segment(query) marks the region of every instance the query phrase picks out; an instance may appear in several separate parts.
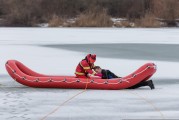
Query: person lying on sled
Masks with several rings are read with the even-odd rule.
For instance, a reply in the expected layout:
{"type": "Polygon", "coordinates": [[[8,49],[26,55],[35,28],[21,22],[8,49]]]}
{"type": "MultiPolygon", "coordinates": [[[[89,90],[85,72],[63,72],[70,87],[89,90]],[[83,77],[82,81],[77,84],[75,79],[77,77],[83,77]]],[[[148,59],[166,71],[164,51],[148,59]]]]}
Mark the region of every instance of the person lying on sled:
{"type": "MultiPolygon", "coordinates": [[[[100,66],[96,66],[95,65],[94,70],[97,74],[97,75],[103,79],[109,79],[118,78],[122,78],[120,77],[119,77],[109,70],[101,69],[101,67],[100,66]]],[[[144,86],[148,86],[152,89],[155,89],[155,87],[152,80],[147,80],[149,81],[143,81],[131,87],[127,88],[128,89],[134,89],[144,86]]]]}
{"type": "Polygon", "coordinates": [[[89,54],[85,57],[86,58],[79,62],[79,63],[76,68],[76,70],[75,74],[77,78],[89,78],[91,76],[95,76],[98,74],[93,70],[94,66],[94,62],[96,61],[96,55],[94,54],[89,54]]]}
{"type": "Polygon", "coordinates": [[[117,78],[121,78],[119,77],[109,70],[101,69],[101,67],[99,66],[95,66],[94,69],[95,72],[99,74],[97,75],[103,79],[108,79],[117,78]],[[100,74],[101,74],[101,75],[100,76],[100,74]]]}

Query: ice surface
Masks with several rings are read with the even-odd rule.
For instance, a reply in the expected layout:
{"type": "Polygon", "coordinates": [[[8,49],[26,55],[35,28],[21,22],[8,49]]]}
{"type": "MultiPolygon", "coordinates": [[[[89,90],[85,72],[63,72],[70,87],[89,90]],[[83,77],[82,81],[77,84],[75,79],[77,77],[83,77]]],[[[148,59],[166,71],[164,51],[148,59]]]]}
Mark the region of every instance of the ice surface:
{"type": "Polygon", "coordinates": [[[0,44],[36,44],[34,45],[41,44],[69,44],[96,43],[144,43],[175,44],[179,44],[178,33],[179,35],[179,29],[175,28],[169,29],[170,28],[165,29],[161,28],[153,29],[140,29],[136,28],[128,29],[121,28],[123,29],[115,28],[87,28],[89,29],[83,28],[35,28],[37,29],[31,28],[17,28],[19,29],[13,28],[0,28],[0,44]]]}
{"type": "MultiPolygon", "coordinates": [[[[73,75],[75,68],[78,63],[87,53],[83,51],[80,52],[48,47],[38,46],[44,44],[65,44],[69,43],[72,44],[76,41],[75,43],[140,43],[148,43],[157,44],[161,43],[170,44],[178,44],[179,36],[178,29],[101,29],[36,29],[6,28],[8,29],[0,28],[0,79],[1,77],[0,86],[0,116],[1,120],[39,120],[52,111],[65,101],[82,90],[52,89],[44,89],[30,88],[16,83],[7,73],[4,66],[5,62],[9,59],[15,59],[20,61],[35,71],[46,74],[69,75],[73,75]]],[[[111,91],[107,90],[88,90],[58,109],[56,112],[47,117],[47,120],[57,120],[61,119],[68,120],[90,120],[92,119],[97,120],[102,119],[107,120],[134,119],[155,118],[159,119],[168,118],[179,118],[179,74],[178,70],[179,66],[179,62],[152,60],[139,60],[119,58],[115,58],[97,57],[97,60],[96,64],[112,70],[120,76],[124,76],[132,72],[142,65],[147,62],[153,62],[157,64],[158,68],[157,73],[152,77],[156,86],[156,89],[151,91],[148,87],[145,87],[133,90],[115,90],[111,91]]],[[[115,49],[110,52],[116,52],[115,49]]]]}

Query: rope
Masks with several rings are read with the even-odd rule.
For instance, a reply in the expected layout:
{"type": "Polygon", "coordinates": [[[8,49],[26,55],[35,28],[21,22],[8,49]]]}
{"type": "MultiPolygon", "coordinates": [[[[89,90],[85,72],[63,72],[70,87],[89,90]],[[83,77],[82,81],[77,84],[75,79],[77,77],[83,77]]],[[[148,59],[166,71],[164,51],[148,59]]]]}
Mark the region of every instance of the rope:
{"type": "Polygon", "coordinates": [[[131,92],[127,91],[129,93],[134,95],[143,100],[151,106],[152,106],[155,111],[159,113],[162,119],[165,119],[165,117],[159,108],[156,107],[152,101],[136,93],[131,92]]]}
{"type": "Polygon", "coordinates": [[[89,81],[88,83],[88,78],[85,86],[85,89],[76,94],[68,99],[62,103],[56,108],[52,111],[43,117],[41,120],[44,120],[51,115],[57,111],[63,106],[71,100],[78,96],[79,95],[85,92],[86,92],[88,85],[89,81]]]}

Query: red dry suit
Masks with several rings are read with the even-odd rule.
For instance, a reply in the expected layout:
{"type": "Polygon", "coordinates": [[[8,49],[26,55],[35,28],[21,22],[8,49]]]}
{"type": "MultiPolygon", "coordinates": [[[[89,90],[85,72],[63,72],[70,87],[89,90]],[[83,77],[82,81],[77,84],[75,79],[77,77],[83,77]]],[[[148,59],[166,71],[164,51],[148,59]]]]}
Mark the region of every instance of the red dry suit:
{"type": "Polygon", "coordinates": [[[78,78],[87,78],[88,76],[87,75],[88,73],[94,75],[97,73],[91,69],[95,68],[94,67],[94,63],[96,59],[96,55],[93,55],[89,54],[85,57],[86,58],[81,61],[80,62],[77,66],[76,68],[76,72],[75,73],[78,78]]]}

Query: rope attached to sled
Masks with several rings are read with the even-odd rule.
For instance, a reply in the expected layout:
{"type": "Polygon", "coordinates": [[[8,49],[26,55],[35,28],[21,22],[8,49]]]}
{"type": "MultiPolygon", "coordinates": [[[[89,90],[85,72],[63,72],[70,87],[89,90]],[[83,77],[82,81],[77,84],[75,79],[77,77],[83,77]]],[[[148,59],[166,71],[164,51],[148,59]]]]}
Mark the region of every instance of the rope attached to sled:
{"type": "Polygon", "coordinates": [[[151,106],[155,111],[159,113],[162,119],[165,119],[165,116],[164,115],[159,108],[156,107],[153,102],[146,98],[136,93],[131,92],[127,91],[129,93],[134,95],[143,100],[151,106]]]}
{"type": "Polygon", "coordinates": [[[88,83],[88,78],[85,86],[85,89],[76,94],[68,99],[62,103],[56,108],[52,111],[43,117],[41,120],[44,120],[51,115],[57,111],[63,106],[71,100],[78,96],[79,95],[85,92],[86,92],[88,85],[89,81],[88,83]]]}

